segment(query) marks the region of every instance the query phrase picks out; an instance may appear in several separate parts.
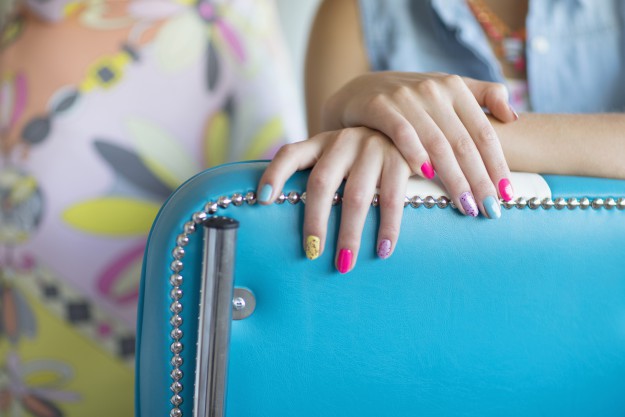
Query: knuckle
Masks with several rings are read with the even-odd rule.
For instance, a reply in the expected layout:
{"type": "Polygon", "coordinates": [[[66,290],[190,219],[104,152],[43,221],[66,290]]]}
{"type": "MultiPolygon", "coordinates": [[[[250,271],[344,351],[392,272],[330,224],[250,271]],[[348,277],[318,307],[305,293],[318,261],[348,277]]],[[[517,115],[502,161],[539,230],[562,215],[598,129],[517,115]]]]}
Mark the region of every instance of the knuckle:
{"type": "Polygon", "coordinates": [[[492,147],[501,146],[497,135],[492,127],[489,123],[485,123],[478,127],[476,141],[481,145],[488,147],[492,147]]]}
{"type": "Polygon", "coordinates": [[[403,102],[411,100],[414,94],[413,90],[407,85],[403,84],[398,86],[397,86],[392,93],[392,97],[393,101],[398,102],[403,102]]]}
{"type": "Polygon", "coordinates": [[[275,159],[288,159],[293,156],[296,152],[297,146],[297,144],[286,144],[282,146],[281,146],[277,152],[274,158],[275,159]]]}
{"type": "Polygon", "coordinates": [[[431,158],[436,159],[442,159],[450,150],[448,142],[443,139],[437,137],[428,144],[427,150],[431,158]]]}
{"type": "Polygon", "coordinates": [[[369,206],[371,203],[373,196],[369,196],[365,195],[362,191],[346,190],[345,194],[343,197],[342,204],[347,207],[358,208],[369,206]]]}
{"type": "Polygon", "coordinates": [[[424,97],[430,100],[435,100],[439,98],[440,94],[440,88],[438,83],[433,79],[429,79],[422,81],[418,84],[417,89],[420,94],[424,97]]]}
{"type": "Polygon", "coordinates": [[[364,108],[367,113],[374,113],[374,114],[387,109],[389,105],[389,100],[385,95],[381,94],[376,94],[366,99],[364,104],[364,108]]]}
{"type": "Polygon", "coordinates": [[[414,129],[411,124],[407,122],[402,122],[404,123],[399,123],[393,127],[391,134],[392,135],[392,139],[396,146],[400,148],[404,148],[410,145],[414,141],[416,140],[416,133],[414,129]]]}
{"type": "Polygon", "coordinates": [[[459,88],[465,88],[466,86],[465,82],[464,81],[461,76],[454,74],[447,74],[443,76],[442,77],[442,81],[447,87],[456,89],[459,88]]]}
{"type": "Polygon", "coordinates": [[[454,152],[457,158],[460,159],[466,158],[473,154],[476,150],[475,144],[470,136],[466,135],[462,135],[455,139],[453,146],[454,152]]]}
{"type": "Polygon", "coordinates": [[[320,191],[327,190],[330,186],[332,182],[329,175],[324,172],[314,169],[311,173],[308,180],[307,187],[310,191],[318,193],[320,191]]]}

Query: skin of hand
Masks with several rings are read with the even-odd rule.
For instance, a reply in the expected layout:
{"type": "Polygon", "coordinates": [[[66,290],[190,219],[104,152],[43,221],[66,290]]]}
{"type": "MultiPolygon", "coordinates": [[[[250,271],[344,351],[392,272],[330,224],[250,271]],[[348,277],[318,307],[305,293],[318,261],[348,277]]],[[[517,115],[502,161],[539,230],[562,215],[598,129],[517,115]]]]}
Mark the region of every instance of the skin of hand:
{"type": "Polygon", "coordinates": [[[335,262],[337,270],[342,273],[349,272],[355,265],[359,250],[362,231],[377,185],[379,187],[380,226],[378,232],[378,255],[385,259],[391,254],[399,235],[407,181],[411,174],[409,165],[388,137],[375,130],[363,127],[356,127],[321,133],[307,140],[282,147],[264,173],[259,184],[258,200],[260,204],[271,204],[282,189],[287,179],[296,171],[313,167],[307,183],[303,238],[304,251],[309,259],[315,259],[323,253],[327,235],[327,226],[334,195],[344,178],[346,180],[342,201],[342,210],[335,262]]]}

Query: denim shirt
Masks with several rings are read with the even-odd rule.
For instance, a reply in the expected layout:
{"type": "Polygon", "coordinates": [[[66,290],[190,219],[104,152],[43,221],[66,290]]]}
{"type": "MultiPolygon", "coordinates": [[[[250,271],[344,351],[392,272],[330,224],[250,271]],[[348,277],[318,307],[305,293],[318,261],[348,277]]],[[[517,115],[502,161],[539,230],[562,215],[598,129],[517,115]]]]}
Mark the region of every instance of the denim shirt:
{"type": "MultiPolygon", "coordinates": [[[[528,16],[526,20],[527,40],[527,74],[531,107],[535,112],[553,113],[557,112],[580,113],[625,111],[625,0],[530,0],[528,16]]],[[[436,71],[457,74],[483,80],[504,82],[502,71],[485,34],[464,0],[359,0],[364,40],[372,70],[387,70],[425,72],[436,71]]]]}

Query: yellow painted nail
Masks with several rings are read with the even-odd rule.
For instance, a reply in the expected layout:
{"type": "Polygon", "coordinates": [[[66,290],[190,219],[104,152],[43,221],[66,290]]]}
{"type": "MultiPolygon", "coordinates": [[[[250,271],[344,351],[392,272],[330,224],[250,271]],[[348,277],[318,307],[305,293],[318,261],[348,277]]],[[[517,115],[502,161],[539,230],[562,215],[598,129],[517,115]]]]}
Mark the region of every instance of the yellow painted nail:
{"type": "Polygon", "coordinates": [[[305,248],[306,255],[308,259],[313,260],[320,256],[320,241],[319,237],[310,235],[312,236],[307,236],[305,248]]]}

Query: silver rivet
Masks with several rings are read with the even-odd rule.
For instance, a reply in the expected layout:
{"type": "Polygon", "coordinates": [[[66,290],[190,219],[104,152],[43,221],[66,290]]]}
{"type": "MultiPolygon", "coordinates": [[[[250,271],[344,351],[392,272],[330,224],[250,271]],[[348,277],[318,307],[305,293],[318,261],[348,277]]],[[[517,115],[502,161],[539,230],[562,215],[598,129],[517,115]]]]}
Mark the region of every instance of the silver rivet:
{"type": "Polygon", "coordinates": [[[172,311],[174,313],[178,314],[182,312],[183,308],[182,304],[178,301],[174,301],[170,306],[170,311],[172,311]]]}
{"type": "Polygon", "coordinates": [[[305,205],[306,201],[306,192],[303,192],[301,196],[300,195],[300,199],[305,205]]]}
{"type": "Polygon", "coordinates": [[[548,198],[544,198],[541,202],[541,205],[543,209],[548,210],[552,207],[554,206],[554,201],[548,198]]]}
{"type": "Polygon", "coordinates": [[[335,193],[332,204],[334,206],[340,204],[342,200],[341,195],[339,193],[335,193]]]}
{"type": "Polygon", "coordinates": [[[613,199],[615,198],[607,198],[604,203],[604,207],[609,210],[615,207],[616,207],[616,201],[613,199]]]}
{"type": "Polygon", "coordinates": [[[183,247],[187,245],[189,241],[189,237],[185,234],[184,233],[179,235],[178,236],[176,240],[177,245],[183,247]]]}
{"type": "Polygon", "coordinates": [[[182,317],[179,315],[173,315],[170,320],[170,324],[175,327],[179,327],[182,325],[183,321],[182,317]]]}
{"type": "Polygon", "coordinates": [[[586,209],[590,207],[590,201],[588,198],[584,197],[580,199],[580,208],[582,209],[586,209]]]}
{"type": "Polygon", "coordinates": [[[174,300],[180,300],[183,296],[183,291],[178,287],[174,287],[170,292],[170,298],[174,300]]]}
{"type": "Polygon", "coordinates": [[[275,203],[279,205],[284,203],[285,202],[287,198],[284,193],[280,193],[280,195],[276,198],[275,203]]]}
{"type": "Polygon", "coordinates": [[[183,403],[183,398],[179,395],[176,394],[171,397],[170,401],[173,405],[178,406],[183,403]]]}
{"type": "Polygon", "coordinates": [[[176,246],[172,252],[172,257],[173,255],[174,259],[179,260],[183,258],[185,254],[185,252],[184,248],[180,246],[176,246]]]}
{"type": "Polygon", "coordinates": [[[379,194],[375,193],[372,199],[371,205],[374,207],[378,207],[379,205],[379,194]]]}
{"type": "Polygon", "coordinates": [[[192,215],[192,219],[195,224],[200,224],[204,222],[208,217],[208,215],[206,212],[200,211],[202,212],[197,212],[192,215]]]}
{"type": "Polygon", "coordinates": [[[170,349],[172,353],[176,354],[180,354],[182,352],[183,348],[183,344],[179,341],[175,341],[170,345],[170,349]]]}
{"type": "Polygon", "coordinates": [[[182,285],[183,281],[183,276],[179,274],[172,274],[170,277],[170,284],[175,287],[178,286],[182,285]]]}
{"type": "Polygon", "coordinates": [[[293,205],[298,203],[300,199],[300,197],[298,193],[294,191],[290,191],[287,197],[287,201],[291,204],[293,204],[293,205]]]}
{"type": "Polygon", "coordinates": [[[512,200],[508,201],[503,200],[502,199],[501,204],[504,208],[509,210],[516,207],[516,202],[512,200]]]}
{"type": "Polygon", "coordinates": [[[235,297],[233,300],[233,307],[235,311],[240,311],[244,309],[246,305],[245,300],[244,298],[240,297],[235,297]]]}
{"type": "Polygon", "coordinates": [[[181,356],[179,355],[174,355],[172,358],[171,362],[172,366],[177,367],[181,367],[183,363],[183,360],[181,356]]]}
{"type": "Polygon", "coordinates": [[[183,372],[179,369],[177,368],[172,370],[170,375],[173,380],[177,381],[181,380],[183,376],[183,372]]]}
{"type": "Polygon", "coordinates": [[[419,208],[423,203],[423,201],[421,197],[419,196],[413,196],[410,200],[410,205],[414,208],[419,208]]]}
{"type": "Polygon", "coordinates": [[[404,205],[403,203],[404,208],[408,206],[410,204],[410,200],[408,196],[404,196],[404,205]]]}
{"type": "Polygon", "coordinates": [[[593,200],[591,204],[591,207],[596,210],[602,208],[604,203],[604,200],[600,198],[597,198],[593,200]]]}
{"type": "Polygon", "coordinates": [[[178,381],[174,381],[170,386],[170,390],[175,393],[180,393],[183,389],[183,385],[178,381]]]}
{"type": "Polygon", "coordinates": [[[184,233],[189,234],[190,234],[194,233],[196,229],[195,227],[195,223],[191,221],[187,222],[183,225],[184,233]]]}
{"type": "Polygon", "coordinates": [[[435,204],[440,208],[442,209],[447,208],[450,202],[449,198],[446,197],[446,196],[442,196],[437,199],[437,203],[435,204]]]}
{"type": "Polygon", "coordinates": [[[232,200],[228,197],[226,196],[222,196],[220,197],[219,197],[217,202],[218,206],[222,208],[226,208],[230,205],[231,201],[232,200]]]}
{"type": "Polygon", "coordinates": [[[204,211],[210,215],[212,215],[216,213],[218,209],[218,207],[217,203],[211,202],[207,202],[204,207],[204,211]]]}
{"type": "Polygon", "coordinates": [[[232,316],[233,320],[240,320],[245,319],[251,315],[252,315],[255,310],[256,306],[256,300],[254,295],[249,289],[236,287],[234,290],[234,294],[232,303],[233,307],[232,316]]]}
{"type": "Polygon", "coordinates": [[[524,209],[527,205],[527,200],[522,197],[520,197],[516,199],[515,204],[516,208],[519,209],[524,209]]]}
{"type": "Polygon", "coordinates": [[[423,201],[423,205],[427,208],[429,209],[435,206],[436,205],[436,201],[434,197],[432,196],[427,196],[423,201]]]}
{"type": "Polygon", "coordinates": [[[617,208],[621,210],[624,209],[625,209],[625,198],[620,198],[616,201],[617,205],[617,208]]]}
{"type": "Polygon", "coordinates": [[[182,330],[178,328],[174,328],[170,333],[170,337],[176,341],[179,341],[183,336],[183,332],[182,330]]]}
{"type": "Polygon", "coordinates": [[[172,271],[178,273],[182,271],[183,269],[183,263],[179,260],[174,260],[170,265],[171,272],[172,271]]]}
{"type": "Polygon", "coordinates": [[[554,202],[554,206],[557,210],[561,210],[565,208],[566,206],[566,201],[564,198],[558,197],[554,202]]]}
{"type": "Polygon", "coordinates": [[[528,201],[528,205],[530,209],[535,210],[539,207],[540,207],[540,202],[539,198],[535,197],[533,197],[528,201]]]}
{"type": "Polygon", "coordinates": [[[233,204],[238,207],[242,205],[244,201],[243,195],[238,193],[236,193],[232,195],[232,204],[233,204]]]}
{"type": "Polygon", "coordinates": [[[182,412],[179,408],[175,408],[170,411],[170,417],[182,417],[183,413],[182,412]]]}
{"type": "Polygon", "coordinates": [[[569,210],[577,209],[576,208],[580,205],[578,200],[575,198],[569,198],[567,201],[567,206],[569,210]]]}
{"type": "Polygon", "coordinates": [[[246,201],[248,205],[254,205],[256,202],[256,194],[253,192],[247,192],[245,196],[245,201],[246,201]]]}

